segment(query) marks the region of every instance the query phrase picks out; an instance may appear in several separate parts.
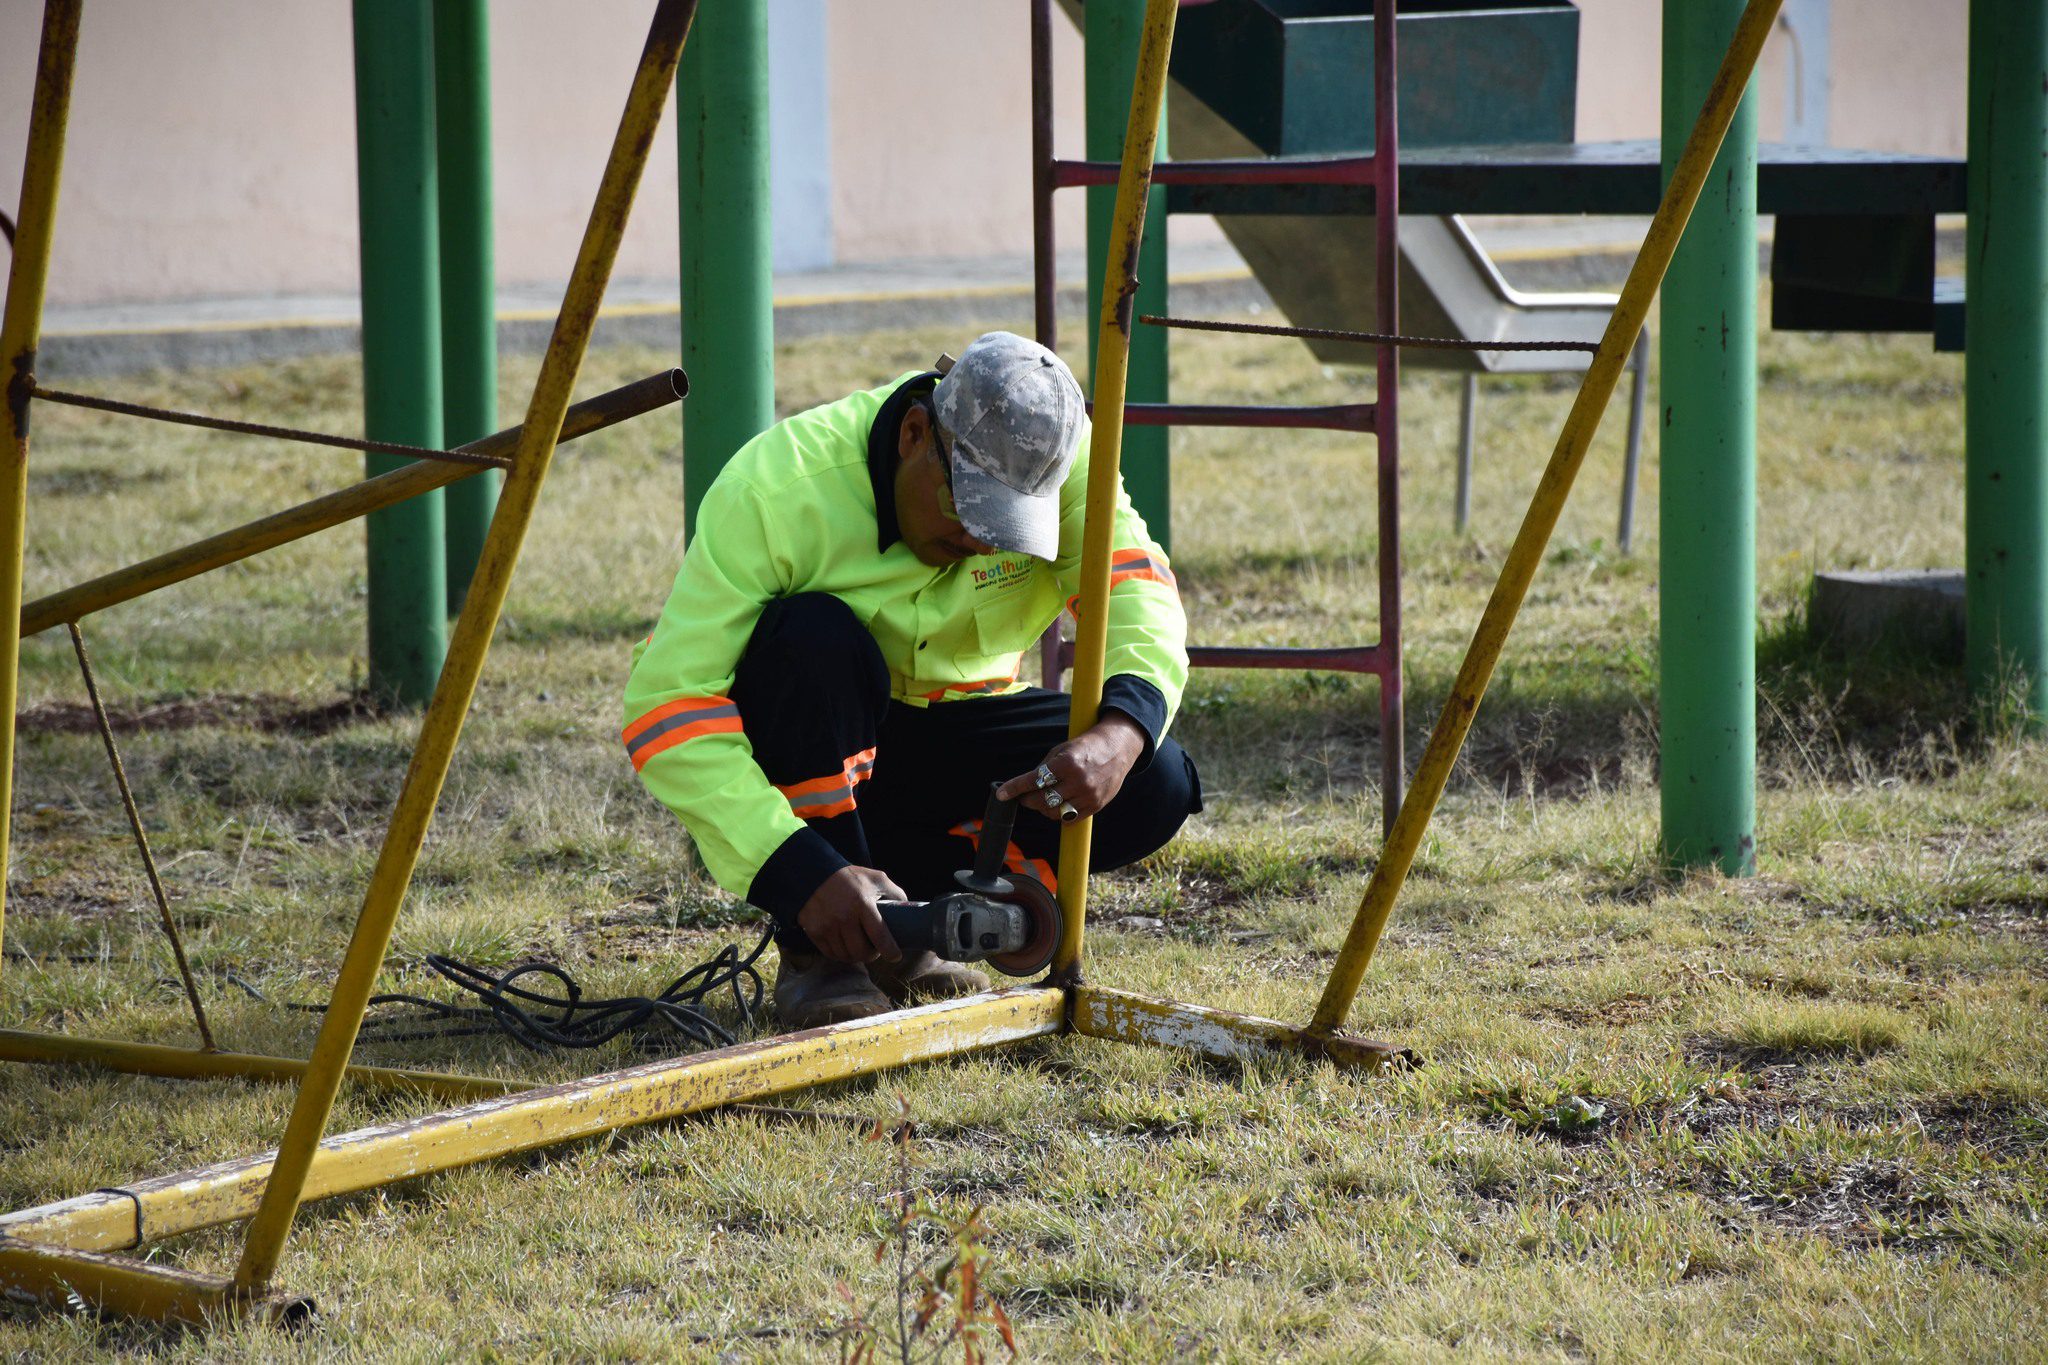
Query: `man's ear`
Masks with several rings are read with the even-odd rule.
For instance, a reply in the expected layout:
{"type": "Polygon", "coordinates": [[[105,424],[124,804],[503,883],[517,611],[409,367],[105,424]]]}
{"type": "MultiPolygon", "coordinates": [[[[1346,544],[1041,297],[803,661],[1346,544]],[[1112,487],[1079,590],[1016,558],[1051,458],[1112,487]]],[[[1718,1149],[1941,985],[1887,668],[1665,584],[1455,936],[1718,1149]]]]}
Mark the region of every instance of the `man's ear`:
{"type": "Polygon", "coordinates": [[[930,425],[930,416],[926,408],[920,403],[912,403],[906,410],[899,424],[898,443],[899,459],[907,461],[919,455],[924,448],[930,425]]]}

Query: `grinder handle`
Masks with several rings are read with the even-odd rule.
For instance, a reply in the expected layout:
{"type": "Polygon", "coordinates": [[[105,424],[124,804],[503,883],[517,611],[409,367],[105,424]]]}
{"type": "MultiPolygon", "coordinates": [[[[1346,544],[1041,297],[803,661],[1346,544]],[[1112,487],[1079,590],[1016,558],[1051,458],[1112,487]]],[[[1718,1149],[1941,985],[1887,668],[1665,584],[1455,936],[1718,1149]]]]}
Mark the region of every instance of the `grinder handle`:
{"type": "Polygon", "coordinates": [[[942,956],[946,955],[943,932],[938,929],[931,902],[902,902],[885,900],[876,903],[876,908],[906,962],[926,951],[936,951],[942,956]]]}
{"type": "Polygon", "coordinates": [[[1005,857],[1014,825],[1017,803],[999,798],[1000,783],[991,783],[972,874],[958,874],[955,879],[968,889],[990,895],[1005,895],[1012,889],[1003,874],[1005,857]]]}

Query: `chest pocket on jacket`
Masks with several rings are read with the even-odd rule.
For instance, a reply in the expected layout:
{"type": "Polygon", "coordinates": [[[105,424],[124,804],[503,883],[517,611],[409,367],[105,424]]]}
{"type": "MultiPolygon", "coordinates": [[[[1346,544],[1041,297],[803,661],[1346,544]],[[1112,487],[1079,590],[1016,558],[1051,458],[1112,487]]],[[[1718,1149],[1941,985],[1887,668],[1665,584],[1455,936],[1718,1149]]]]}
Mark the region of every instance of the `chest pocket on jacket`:
{"type": "Polygon", "coordinates": [[[1057,612],[1057,590],[1039,582],[1026,582],[976,604],[973,612],[977,642],[985,655],[994,656],[1015,653],[1028,647],[1057,612]]]}

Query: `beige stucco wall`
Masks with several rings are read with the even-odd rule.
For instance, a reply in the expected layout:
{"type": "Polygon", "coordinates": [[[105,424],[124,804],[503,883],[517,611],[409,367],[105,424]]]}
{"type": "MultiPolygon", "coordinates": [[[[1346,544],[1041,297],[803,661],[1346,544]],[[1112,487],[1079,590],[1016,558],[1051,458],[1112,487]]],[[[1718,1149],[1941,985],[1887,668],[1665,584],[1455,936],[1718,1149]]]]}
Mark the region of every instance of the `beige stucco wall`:
{"type": "MultiPolygon", "coordinates": [[[[355,291],[358,274],[351,11],[345,0],[282,4],[272,0],[96,0],[85,9],[49,294],[52,306],[183,297],[355,291]]],[[[564,278],[572,261],[652,6],[615,0],[569,6],[555,0],[493,0],[493,93],[499,277],[509,283],[564,278]]],[[[41,6],[12,0],[0,8],[0,182],[10,207],[18,188],[41,6]]],[[[676,169],[672,117],[664,126],[618,266],[621,276],[672,277],[676,270],[676,169]]]]}
{"type": "MultiPolygon", "coordinates": [[[[1957,157],[1965,155],[1967,0],[1833,0],[1830,41],[1832,73],[1829,118],[1833,144],[1957,157]]],[[[1576,0],[1582,14],[1578,137],[1588,141],[1658,136],[1662,5],[1656,0],[1576,0]]],[[[1767,141],[1782,137],[1792,87],[1790,41],[1781,27],[1767,44],[1757,77],[1759,136],[1767,141]]]]}
{"type": "Polygon", "coordinates": [[[1859,1],[1853,5],[1854,24],[1838,12],[1832,45],[1837,66],[1831,109],[1838,142],[1852,129],[1856,144],[1930,154],[1964,156],[1967,130],[1967,0],[1917,0],[1913,3],[1859,1]]]}
{"type": "MultiPolygon", "coordinates": [[[[50,298],[53,306],[203,296],[354,291],[356,255],[351,36],[347,0],[96,0],[87,7],[50,298]]],[[[834,244],[843,263],[939,255],[1022,256],[1030,247],[1027,6],[1020,0],[831,0],[826,13],[834,244]]],[[[650,0],[492,0],[499,279],[507,285],[557,280],[566,273],[641,40],[650,0]]],[[[1964,0],[1835,0],[1831,126],[1836,143],[1960,155],[1964,146],[1964,0]]],[[[1659,15],[1657,0],[1583,0],[1579,135],[1585,140],[1656,135],[1659,15]]],[[[40,5],[14,0],[0,8],[0,203],[18,186],[40,5]]],[[[673,278],[677,266],[673,126],[664,127],[618,267],[621,277],[673,278]]],[[[1080,38],[1056,16],[1057,151],[1075,157],[1082,151],[1080,38]]],[[[1761,132],[1768,139],[1782,128],[1787,85],[1785,39],[1774,38],[1762,79],[1761,132]]],[[[1068,248],[1080,244],[1081,198],[1071,191],[1060,196],[1059,235],[1068,248]]],[[[1211,224],[1176,221],[1178,242],[1214,238],[1211,224]]]]}

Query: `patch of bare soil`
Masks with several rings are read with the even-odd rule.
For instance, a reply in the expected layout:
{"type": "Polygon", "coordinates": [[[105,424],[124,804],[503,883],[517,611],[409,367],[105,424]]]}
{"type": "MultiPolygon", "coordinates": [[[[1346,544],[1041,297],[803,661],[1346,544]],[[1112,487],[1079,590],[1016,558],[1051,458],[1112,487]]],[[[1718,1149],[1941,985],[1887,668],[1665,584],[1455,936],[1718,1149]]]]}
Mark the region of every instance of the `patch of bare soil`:
{"type": "Polygon", "coordinates": [[[146,906],[147,894],[138,870],[128,883],[113,883],[88,874],[67,871],[16,879],[9,889],[9,908],[30,915],[77,920],[108,920],[134,913],[146,906]]]}
{"type": "Polygon", "coordinates": [[[1952,1210],[1952,1202],[1944,1193],[1929,1187],[1902,1161],[1864,1156],[1828,1171],[1805,1161],[1777,1162],[1756,1171],[1723,1172],[1717,1175],[1722,1194],[1735,1205],[1770,1222],[1853,1245],[1869,1246],[1921,1240],[1927,1223],[1952,1210]]]}
{"type": "Polygon", "coordinates": [[[1538,757],[1521,754],[1505,755],[1485,767],[1495,786],[1513,793],[1530,792],[1545,797],[1570,797],[1595,789],[1612,789],[1625,781],[1624,756],[1620,753],[1586,754],[1573,753],[1538,757]]]}
{"type": "Polygon", "coordinates": [[[1801,1047],[1778,1047],[1754,1044],[1720,1035],[1700,1035],[1686,1039],[1683,1050],[1686,1059],[1694,1064],[1715,1069],[1740,1071],[1774,1084],[1795,1079],[1804,1067],[1816,1061],[1838,1058],[1854,1050],[1847,1045],[1833,1046],[1819,1044],[1801,1047]]]}
{"type": "Polygon", "coordinates": [[[1523,1011],[1532,1017],[1551,1018],[1579,1027],[1596,1025],[1621,1026],[1666,1018],[1677,1010],[1681,1002],[1671,997],[1655,997],[1639,994],[1629,994],[1594,1005],[1566,1002],[1542,1002],[1523,1011]]]}
{"type": "MultiPolygon", "coordinates": [[[[307,707],[293,698],[270,695],[216,694],[118,705],[107,708],[110,727],[118,734],[150,733],[206,728],[246,728],[263,732],[315,736],[324,735],[361,720],[375,718],[379,713],[364,695],[350,695],[320,706],[307,707]]],[[[46,701],[30,706],[17,714],[17,731],[70,734],[97,734],[98,727],[91,707],[86,702],[46,701]]]]}
{"type": "Polygon", "coordinates": [[[1704,1138],[1737,1126],[1759,1131],[1827,1123],[1854,1135],[1879,1136],[1913,1132],[1943,1146],[1972,1148],[1992,1156],[2024,1156],[2038,1149],[2048,1137],[2048,1109],[1994,1096],[1949,1096],[1891,1103],[1833,1103],[1776,1092],[1766,1084],[1689,1098],[1671,1105],[1649,1106],[1635,1112],[1638,1120],[1659,1127],[1680,1126],[1704,1138]]]}

